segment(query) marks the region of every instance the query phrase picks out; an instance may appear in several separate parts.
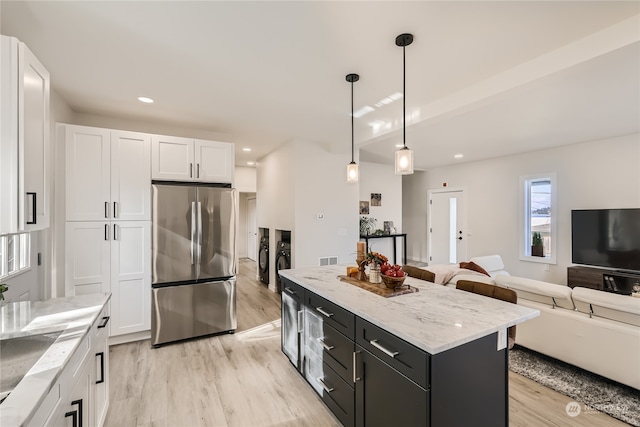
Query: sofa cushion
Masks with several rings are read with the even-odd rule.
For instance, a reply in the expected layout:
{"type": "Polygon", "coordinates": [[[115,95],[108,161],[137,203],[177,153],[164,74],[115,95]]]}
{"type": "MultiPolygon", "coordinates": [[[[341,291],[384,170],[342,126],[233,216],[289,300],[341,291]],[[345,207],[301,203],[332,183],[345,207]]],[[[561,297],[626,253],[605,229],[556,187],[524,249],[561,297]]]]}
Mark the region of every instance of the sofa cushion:
{"type": "Polygon", "coordinates": [[[587,313],[592,313],[596,316],[626,323],[640,327],[640,298],[635,298],[631,296],[616,294],[587,288],[577,287],[573,289],[572,296],[577,309],[582,312],[587,313]]]}
{"type": "Polygon", "coordinates": [[[500,255],[486,255],[488,256],[471,257],[470,261],[480,266],[489,273],[490,277],[494,277],[498,274],[502,274],[509,275],[509,273],[504,270],[504,264],[502,259],[500,255]]]}
{"type": "Polygon", "coordinates": [[[495,282],[500,285],[515,290],[519,298],[538,302],[552,306],[556,306],[573,310],[575,307],[572,298],[572,292],[570,287],[561,285],[524,278],[506,275],[502,274],[498,274],[495,278],[495,282]]]}

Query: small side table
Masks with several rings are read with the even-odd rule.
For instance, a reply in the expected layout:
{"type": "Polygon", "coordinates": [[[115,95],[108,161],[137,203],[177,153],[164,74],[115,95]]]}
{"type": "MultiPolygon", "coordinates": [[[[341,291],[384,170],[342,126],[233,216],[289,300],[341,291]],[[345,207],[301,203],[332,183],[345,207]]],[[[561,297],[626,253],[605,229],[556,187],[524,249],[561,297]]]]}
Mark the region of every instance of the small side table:
{"type": "Polygon", "coordinates": [[[372,239],[393,238],[393,264],[397,263],[396,259],[397,247],[397,238],[402,237],[403,241],[403,264],[407,264],[407,246],[406,233],[401,233],[399,234],[394,234],[372,235],[361,235],[360,238],[365,240],[366,248],[366,253],[370,252],[369,251],[369,240],[372,239]]]}

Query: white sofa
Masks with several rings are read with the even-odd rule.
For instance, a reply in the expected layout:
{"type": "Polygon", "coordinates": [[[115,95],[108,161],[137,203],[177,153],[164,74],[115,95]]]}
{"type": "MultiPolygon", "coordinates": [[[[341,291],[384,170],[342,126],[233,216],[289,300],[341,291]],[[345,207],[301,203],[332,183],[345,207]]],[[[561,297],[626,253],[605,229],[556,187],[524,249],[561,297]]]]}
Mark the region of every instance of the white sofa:
{"type": "Polygon", "coordinates": [[[516,340],[517,344],[640,390],[640,298],[579,287],[575,288],[513,276],[497,274],[494,281],[499,285],[515,290],[518,295],[518,304],[540,310],[540,316],[518,325],[516,340]]]}

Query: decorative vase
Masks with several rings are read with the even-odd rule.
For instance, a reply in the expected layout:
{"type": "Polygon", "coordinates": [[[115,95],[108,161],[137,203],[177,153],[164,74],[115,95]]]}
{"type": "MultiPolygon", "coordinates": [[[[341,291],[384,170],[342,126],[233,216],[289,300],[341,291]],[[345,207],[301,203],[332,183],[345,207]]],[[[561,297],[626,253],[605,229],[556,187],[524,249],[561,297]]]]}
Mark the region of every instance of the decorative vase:
{"type": "Polygon", "coordinates": [[[382,282],[381,274],[380,269],[380,265],[376,263],[372,263],[370,267],[369,276],[369,280],[371,283],[378,284],[382,282]]]}

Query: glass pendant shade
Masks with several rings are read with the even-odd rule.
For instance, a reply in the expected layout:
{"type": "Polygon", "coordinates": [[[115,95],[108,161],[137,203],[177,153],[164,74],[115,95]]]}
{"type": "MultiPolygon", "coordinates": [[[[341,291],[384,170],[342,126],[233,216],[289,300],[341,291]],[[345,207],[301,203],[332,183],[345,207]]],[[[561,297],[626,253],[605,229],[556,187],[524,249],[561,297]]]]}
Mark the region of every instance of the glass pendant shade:
{"type": "Polygon", "coordinates": [[[358,165],[354,162],[352,162],[347,165],[347,182],[349,183],[353,183],[358,182],[359,176],[359,172],[358,165]]]}
{"type": "Polygon", "coordinates": [[[414,173],[413,157],[413,151],[406,147],[403,147],[395,152],[395,175],[405,175],[414,173]]]}

